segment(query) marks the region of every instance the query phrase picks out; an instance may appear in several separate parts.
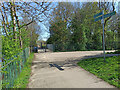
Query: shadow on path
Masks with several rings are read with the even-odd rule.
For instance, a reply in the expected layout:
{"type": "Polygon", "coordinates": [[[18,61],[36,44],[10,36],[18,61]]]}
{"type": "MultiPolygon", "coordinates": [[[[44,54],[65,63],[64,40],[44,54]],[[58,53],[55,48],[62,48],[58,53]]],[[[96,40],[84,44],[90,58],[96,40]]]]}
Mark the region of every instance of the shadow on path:
{"type": "MultiPolygon", "coordinates": [[[[93,55],[85,56],[77,58],[73,59],[75,58],[70,58],[63,61],[64,60],[59,61],[47,62],[34,62],[32,63],[33,67],[34,65],[37,67],[34,67],[35,69],[48,68],[56,67],[57,68],[60,70],[60,68],[64,67],[68,67],[69,69],[72,68],[78,67],[77,63],[81,60],[84,60],[90,58],[103,57],[103,55],[99,54],[97,55],[93,55]]],[[[106,57],[117,56],[119,56],[120,54],[107,54],[106,57]]]]}

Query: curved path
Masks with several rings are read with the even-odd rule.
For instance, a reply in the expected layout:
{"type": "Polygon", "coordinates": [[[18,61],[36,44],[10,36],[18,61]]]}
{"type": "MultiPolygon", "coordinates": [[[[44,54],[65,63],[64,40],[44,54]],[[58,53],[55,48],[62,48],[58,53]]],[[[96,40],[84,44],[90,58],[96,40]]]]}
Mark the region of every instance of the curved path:
{"type": "MultiPolygon", "coordinates": [[[[59,52],[51,53],[53,52],[41,53],[35,53],[35,60],[33,62],[32,69],[32,73],[30,79],[30,83],[28,85],[29,88],[114,88],[114,86],[110,85],[106,82],[98,78],[92,74],[79,67],[76,63],[81,60],[85,58],[94,57],[99,57],[103,56],[102,53],[102,51],[78,51],[76,52],[59,52]],[[60,66],[60,67],[65,70],[59,70],[58,68],[54,67],[53,67],[49,64],[56,64],[60,66]]],[[[106,55],[109,56],[111,55],[106,55]]]]}

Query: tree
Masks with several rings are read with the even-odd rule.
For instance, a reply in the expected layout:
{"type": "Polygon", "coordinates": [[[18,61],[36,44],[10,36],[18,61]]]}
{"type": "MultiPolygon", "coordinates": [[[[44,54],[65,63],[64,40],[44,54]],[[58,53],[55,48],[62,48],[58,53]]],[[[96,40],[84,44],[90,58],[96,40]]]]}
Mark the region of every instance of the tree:
{"type": "MultiPolygon", "coordinates": [[[[80,33],[80,30],[85,33],[82,35],[84,37],[83,41],[84,39],[84,45],[82,46],[85,46],[85,49],[101,49],[101,44],[102,46],[101,41],[101,36],[102,38],[101,33],[101,29],[100,31],[101,27],[101,23],[99,22],[95,23],[97,22],[94,22],[94,17],[93,19],[94,14],[95,14],[100,11],[99,10],[98,6],[96,2],[92,3],[88,2],[90,3],[82,3],[82,7],[78,7],[76,10],[76,12],[74,18],[76,18],[76,20],[77,20],[75,24],[71,23],[71,26],[74,27],[79,27],[82,29],[74,30],[78,33],[80,33]],[[98,36],[99,34],[99,38],[98,36]]],[[[77,34],[73,35],[78,38],[79,37],[80,39],[80,34],[76,35],[77,34]]],[[[80,42],[79,40],[76,42],[80,42]]]]}
{"type": "MultiPolygon", "coordinates": [[[[98,13],[104,10],[105,14],[115,10],[115,3],[113,2],[109,3],[111,2],[86,2],[84,3],[71,3],[72,10],[67,8],[68,6],[66,8],[66,3],[58,3],[58,5],[55,10],[54,8],[53,15],[53,17],[50,22],[50,37],[48,40],[49,43],[53,43],[57,41],[57,40],[61,41],[65,42],[65,46],[63,46],[68,48],[65,50],[95,50],[102,49],[102,40],[103,33],[101,21],[95,22],[93,16],[98,13]],[[62,36],[63,37],[61,32],[63,32],[65,30],[67,33],[65,36],[66,38],[64,41],[62,37],[60,40],[60,36],[62,36]],[[67,26],[64,29],[64,30],[62,30],[58,29],[62,26],[62,27],[67,26]],[[65,21],[66,23],[65,22],[63,26],[61,25],[64,23],[59,21],[65,21]],[[70,15],[67,14],[68,10],[70,13],[70,15]],[[60,32],[55,32],[54,30],[58,31],[60,32]]],[[[108,21],[110,21],[112,17],[109,17],[105,19],[105,25],[104,23],[105,28],[105,32],[106,44],[106,49],[109,49],[113,47],[113,43],[109,48],[109,42],[107,39],[112,38],[111,41],[112,42],[116,40],[116,36],[117,34],[115,31],[114,33],[112,32],[116,30],[111,29],[111,31],[109,31],[107,25],[108,25],[108,21]]],[[[63,45],[62,42],[60,42],[59,46],[63,45]]]]}
{"type": "Polygon", "coordinates": [[[11,31],[10,28],[10,22],[11,22],[11,25],[13,28],[14,39],[17,40],[17,35],[16,31],[19,31],[19,35],[20,47],[22,48],[23,45],[21,36],[21,28],[30,24],[37,21],[41,22],[44,21],[45,17],[44,19],[40,18],[41,16],[44,17],[42,16],[46,17],[50,15],[46,13],[52,8],[50,8],[51,6],[50,7],[51,3],[49,2],[26,2],[28,3],[24,2],[18,2],[12,1],[14,2],[5,2],[7,3],[3,2],[1,4],[1,8],[0,10],[2,15],[3,21],[4,30],[6,34],[7,35],[9,31],[11,31]],[[20,24],[20,21],[18,16],[22,15],[20,14],[24,15],[25,14],[27,15],[29,19],[32,19],[28,22],[23,24],[20,24]],[[11,21],[10,20],[10,18],[8,21],[8,17],[11,16],[11,21]],[[7,30],[8,28],[9,30],[7,30]],[[35,6],[37,7],[34,7],[35,6]]]}
{"type": "Polygon", "coordinates": [[[38,28],[40,29],[38,24],[35,24],[36,23],[41,22],[48,18],[49,14],[50,13],[48,13],[51,8],[51,3],[49,2],[18,2],[13,1],[9,2],[1,2],[0,5],[0,13],[2,16],[2,22],[1,22],[3,26],[2,29],[2,44],[3,48],[2,49],[3,55],[5,55],[7,59],[8,56],[9,58],[15,55],[19,52],[25,48],[30,46],[29,40],[32,43],[30,44],[35,44],[34,46],[36,45],[36,41],[37,41],[39,35],[38,28]],[[24,19],[25,19],[24,15],[27,15],[29,20],[23,23],[24,19]],[[30,26],[34,26],[33,30],[32,28],[31,30],[30,26]],[[40,17],[44,17],[44,19],[42,18],[40,17]],[[33,24],[34,22],[34,25],[31,24],[33,24]],[[30,36],[31,35],[33,36],[30,36]]]}
{"type": "MultiPolygon", "coordinates": [[[[67,38],[67,34],[68,32],[66,28],[66,22],[62,21],[64,20],[59,19],[59,20],[55,22],[51,25],[50,30],[53,34],[51,36],[49,40],[51,40],[51,44],[52,43],[56,45],[56,49],[58,49],[62,51],[66,50],[65,49],[65,46],[67,38]]],[[[49,41],[48,40],[48,42],[49,42],[49,41]]]]}
{"type": "MultiPolygon", "coordinates": [[[[118,24],[118,50],[120,50],[120,21],[118,24]]],[[[120,17],[120,16],[119,15],[119,17],[120,17]]]]}
{"type": "Polygon", "coordinates": [[[116,15],[112,16],[110,20],[108,22],[108,30],[111,31],[112,35],[110,40],[110,36],[108,41],[111,40],[112,40],[113,43],[112,44],[114,45],[115,49],[119,48],[118,49],[120,48],[119,43],[120,42],[119,39],[120,35],[119,37],[119,33],[120,29],[119,31],[120,23],[120,17],[117,11],[116,15]]]}
{"type": "Polygon", "coordinates": [[[68,25],[72,16],[73,7],[71,3],[65,2],[67,3],[58,3],[56,10],[55,8],[52,14],[52,17],[50,21],[50,30],[49,28],[50,33],[50,37],[47,42],[48,43],[52,43],[56,45],[56,49],[62,51],[63,51],[67,50],[67,46],[68,36],[70,32],[68,29],[68,25]]]}
{"type": "Polygon", "coordinates": [[[72,31],[72,34],[71,37],[72,37],[72,42],[71,43],[73,43],[74,46],[75,48],[74,48],[75,50],[85,50],[85,47],[86,47],[86,36],[85,36],[85,26],[82,23],[83,22],[83,19],[82,19],[83,18],[82,15],[80,15],[82,13],[78,11],[78,12],[75,14],[74,18],[72,19],[72,21],[71,21],[71,31],[72,31]],[[79,15],[80,15],[80,16],[79,15]]]}
{"type": "MultiPolygon", "coordinates": [[[[115,4],[114,0],[111,0],[114,2],[100,2],[100,0],[99,1],[99,8],[101,11],[104,10],[104,14],[106,14],[112,11],[115,11],[115,4]]],[[[106,18],[104,22],[104,28],[105,26],[104,31],[105,32],[104,35],[106,38],[106,34],[107,30],[106,29],[108,21],[110,20],[112,16],[111,16],[107,18],[106,18]]],[[[105,37],[105,41],[106,43],[106,39],[105,37]]],[[[102,40],[103,40],[103,39],[102,38],[102,40]]]]}

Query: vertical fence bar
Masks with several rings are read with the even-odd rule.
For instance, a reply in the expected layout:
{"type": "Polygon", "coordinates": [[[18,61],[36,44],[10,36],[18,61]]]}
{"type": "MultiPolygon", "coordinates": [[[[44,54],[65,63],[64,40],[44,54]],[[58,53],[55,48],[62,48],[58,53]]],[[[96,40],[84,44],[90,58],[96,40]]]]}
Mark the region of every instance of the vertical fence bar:
{"type": "Polygon", "coordinates": [[[13,87],[13,83],[14,73],[14,65],[12,61],[12,85],[13,87]]]}
{"type": "Polygon", "coordinates": [[[104,9],[102,12],[102,18],[103,30],[103,49],[104,59],[104,63],[105,61],[105,44],[104,31],[104,9]]]}
{"type": "Polygon", "coordinates": [[[15,60],[15,78],[17,78],[17,62],[15,60]]]}
{"type": "Polygon", "coordinates": [[[24,58],[25,62],[24,60],[25,63],[27,58],[26,55],[27,47],[24,52],[24,54],[25,60],[24,58]]]}
{"type": "Polygon", "coordinates": [[[7,83],[6,88],[8,88],[8,83],[9,85],[8,80],[8,67],[6,67],[6,81],[7,83]]]}
{"type": "Polygon", "coordinates": [[[2,89],[2,68],[1,70],[2,64],[2,33],[0,29],[0,90],[2,89]]]}
{"type": "MultiPolygon", "coordinates": [[[[5,85],[4,89],[5,88],[13,88],[15,79],[18,77],[18,73],[19,75],[21,71],[24,66],[24,65],[26,61],[29,56],[29,48],[27,48],[20,53],[19,54],[19,55],[14,57],[16,57],[16,60],[10,63],[5,67],[4,71],[8,72],[7,73],[3,73],[4,78],[3,76],[2,80],[3,78],[2,82],[2,85],[0,86],[5,85]]],[[[3,63],[3,66],[7,65],[6,64],[5,60],[3,63]]]]}
{"type": "Polygon", "coordinates": [[[10,85],[9,86],[10,82],[9,84],[10,80],[10,65],[8,65],[8,89],[10,85]]]}
{"type": "Polygon", "coordinates": [[[24,51],[23,49],[22,56],[22,69],[24,66],[24,51]]]}
{"type": "Polygon", "coordinates": [[[21,71],[21,64],[19,60],[19,74],[21,71]]]}
{"type": "Polygon", "coordinates": [[[12,70],[11,67],[11,62],[10,64],[10,83],[9,81],[10,85],[9,85],[11,88],[11,77],[12,79],[11,70],[12,70]]]}
{"type": "MultiPolygon", "coordinates": [[[[3,79],[2,77],[3,81],[2,79],[3,82],[1,83],[5,83],[5,73],[3,73],[3,79]]],[[[3,59],[3,66],[5,66],[5,63],[3,59]]],[[[5,71],[5,69],[2,70],[5,71]]]]}

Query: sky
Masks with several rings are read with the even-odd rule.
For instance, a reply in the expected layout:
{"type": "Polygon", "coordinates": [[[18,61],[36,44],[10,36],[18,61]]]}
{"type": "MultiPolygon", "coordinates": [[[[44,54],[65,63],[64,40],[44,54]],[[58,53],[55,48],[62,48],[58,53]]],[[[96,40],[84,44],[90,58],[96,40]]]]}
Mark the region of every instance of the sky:
{"type": "MultiPolygon", "coordinates": [[[[39,37],[39,39],[42,37],[42,40],[45,40],[46,41],[49,38],[50,34],[48,32],[49,31],[49,28],[48,25],[47,26],[41,23],[38,24],[41,26],[41,29],[42,29],[42,33],[40,34],[41,35],[41,37],[39,37]]],[[[120,3],[119,3],[119,8],[118,8],[118,3],[116,4],[116,11],[118,11],[118,9],[119,9],[119,14],[120,14],[120,3]]],[[[53,2],[54,5],[54,8],[57,5],[57,3],[53,2]]],[[[120,1],[120,0],[115,0],[115,1],[120,1]]],[[[48,21],[46,21],[47,22],[47,24],[49,24],[48,21]]],[[[89,0],[89,1],[92,1],[92,0],[89,0]]],[[[75,2],[76,0],[74,0],[75,2]]],[[[82,2],[83,0],[81,0],[82,2]]],[[[80,0],[77,1],[80,1],[80,0]]],[[[1,17],[0,17],[1,20],[1,17]]],[[[1,62],[1,59],[0,62],[1,62]]],[[[108,1],[110,1],[108,0],[108,1]]],[[[1,24],[1,22],[0,23],[1,24]]],[[[1,46],[0,47],[1,48],[1,46]]],[[[0,0],[1,1],[1,0],[0,0]]],[[[2,1],[3,1],[3,0],[2,1]]],[[[19,1],[19,0],[18,0],[19,1]]],[[[26,0],[25,1],[26,1],[26,0]]],[[[39,1],[39,0],[38,0],[39,1]]],[[[54,0],[53,0],[54,1],[54,0]]],[[[84,0],[85,1],[85,0],[84,0]]],[[[51,11],[50,11],[51,12],[51,11]]],[[[1,15],[0,15],[1,16],[1,15]]],[[[44,22],[43,22],[44,23],[44,22]]],[[[1,41],[1,40],[0,40],[1,41]]],[[[0,53],[1,54],[1,53],[0,53]]]]}
{"type": "MultiPolygon", "coordinates": [[[[49,37],[50,36],[49,29],[49,21],[46,21],[38,24],[41,26],[42,32],[39,38],[40,40],[42,36],[42,40],[46,41],[49,37]],[[45,23],[47,24],[44,24],[45,23]]],[[[55,6],[56,8],[57,3],[55,2],[52,3],[54,9],[55,6]]],[[[53,10],[52,8],[49,12],[51,14],[53,10]]]]}
{"type": "MultiPolygon", "coordinates": [[[[49,31],[49,28],[45,28],[47,27],[43,24],[44,25],[41,25],[43,30],[42,35],[42,40],[46,41],[49,37],[51,35],[46,31],[49,31]]],[[[118,2],[116,2],[116,10],[114,10],[118,12],[118,2]]],[[[58,5],[54,2],[54,4],[53,2],[54,6],[58,5]]],[[[120,8],[120,3],[119,6],[120,8]]],[[[120,14],[120,9],[119,12],[120,14]]],[[[91,0],[91,1],[92,1],[93,0],[91,0]]]]}
{"type": "MultiPolygon", "coordinates": [[[[35,1],[44,2],[44,1],[51,2],[93,2],[100,1],[98,0],[14,0],[18,2],[20,1],[25,2],[31,2],[35,1]]],[[[4,1],[8,2],[12,0],[0,0],[0,2],[4,2],[4,1]]],[[[111,2],[114,1],[112,0],[99,0],[101,1],[106,1],[109,2],[107,1],[111,2]]],[[[120,1],[120,0],[114,0],[115,1],[120,1]]]]}
{"type": "Polygon", "coordinates": [[[42,26],[41,30],[42,28],[42,33],[40,35],[38,39],[41,39],[45,41],[49,38],[50,34],[47,32],[49,32],[49,28],[47,28],[44,24],[40,24],[41,28],[42,26]]]}
{"type": "MultiPolygon", "coordinates": [[[[40,35],[38,39],[42,39],[43,40],[46,41],[49,37],[51,35],[49,34],[49,22],[47,21],[46,22],[39,23],[40,26],[42,30],[42,33],[40,33],[40,35]],[[43,23],[46,23],[46,24],[43,23]],[[46,25],[47,24],[47,25],[46,25]]],[[[57,5],[57,2],[52,2],[52,4],[55,7],[57,5]]],[[[117,10],[116,11],[118,11],[118,4],[116,4],[116,8],[117,10]]],[[[49,11],[50,14],[52,12],[52,10],[51,11],[49,11]]],[[[77,0],[72,0],[72,1],[77,1],[77,0]]],[[[82,0],[78,0],[78,1],[82,1],[82,0]]],[[[89,0],[89,1],[92,1],[92,0],[89,0]]],[[[116,0],[116,1],[119,1],[119,0],[116,0]]],[[[109,0],[110,2],[111,0],[109,0]]],[[[58,1],[60,1],[58,0],[58,1]]],[[[39,0],[38,0],[39,1],[39,0]]],[[[69,1],[69,0],[68,0],[69,1]]]]}

